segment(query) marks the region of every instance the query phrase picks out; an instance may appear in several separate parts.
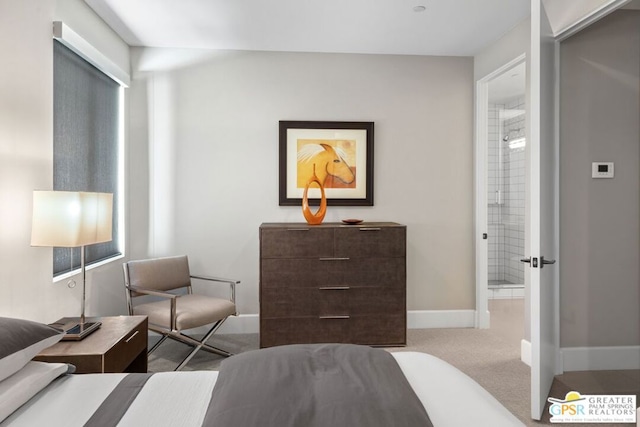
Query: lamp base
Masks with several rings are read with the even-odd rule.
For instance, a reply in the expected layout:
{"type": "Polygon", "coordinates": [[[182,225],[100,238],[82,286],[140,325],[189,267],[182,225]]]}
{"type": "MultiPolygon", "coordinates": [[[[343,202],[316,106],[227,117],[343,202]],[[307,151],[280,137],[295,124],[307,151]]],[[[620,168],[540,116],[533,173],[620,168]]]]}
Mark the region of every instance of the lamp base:
{"type": "Polygon", "coordinates": [[[65,334],[62,340],[77,341],[81,340],[95,331],[100,328],[102,322],[86,322],[84,323],[78,323],[72,326],[65,330],[65,334]]]}

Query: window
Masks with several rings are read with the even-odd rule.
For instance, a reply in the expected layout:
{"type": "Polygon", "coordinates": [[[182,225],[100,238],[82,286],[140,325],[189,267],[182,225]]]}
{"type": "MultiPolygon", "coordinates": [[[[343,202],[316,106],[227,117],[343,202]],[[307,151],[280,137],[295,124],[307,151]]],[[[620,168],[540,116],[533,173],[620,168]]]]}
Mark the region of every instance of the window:
{"type": "MultiPolygon", "coordinates": [[[[89,265],[120,254],[119,241],[119,173],[120,85],[58,41],[54,40],[54,111],[53,184],[54,190],[69,191],[107,192],[114,194],[113,231],[113,241],[87,246],[85,264],[89,265]]],[[[77,269],[80,265],[80,249],[54,248],[54,277],[77,269]]]]}

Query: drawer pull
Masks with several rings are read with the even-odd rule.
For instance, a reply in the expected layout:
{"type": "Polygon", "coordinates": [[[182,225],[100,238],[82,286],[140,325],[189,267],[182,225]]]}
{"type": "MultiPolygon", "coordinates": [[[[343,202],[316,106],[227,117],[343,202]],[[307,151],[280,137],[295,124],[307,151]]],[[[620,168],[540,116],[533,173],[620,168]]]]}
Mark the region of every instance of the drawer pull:
{"type": "Polygon", "coordinates": [[[351,317],[348,315],[331,315],[327,316],[319,316],[319,319],[348,319],[351,317]]]}
{"type": "Polygon", "coordinates": [[[345,257],[320,257],[319,260],[322,261],[346,261],[350,259],[351,258],[345,257]]]}
{"type": "Polygon", "coordinates": [[[378,227],[364,227],[359,229],[361,231],[379,231],[382,229],[378,227]]]}
{"type": "Polygon", "coordinates": [[[137,329],[125,342],[127,343],[133,339],[139,332],[137,329]]]}
{"type": "Polygon", "coordinates": [[[287,231],[309,231],[309,229],[307,228],[288,228],[287,231]]]}
{"type": "Polygon", "coordinates": [[[334,287],[323,287],[317,288],[320,290],[348,290],[351,288],[348,286],[336,286],[334,287]]]}

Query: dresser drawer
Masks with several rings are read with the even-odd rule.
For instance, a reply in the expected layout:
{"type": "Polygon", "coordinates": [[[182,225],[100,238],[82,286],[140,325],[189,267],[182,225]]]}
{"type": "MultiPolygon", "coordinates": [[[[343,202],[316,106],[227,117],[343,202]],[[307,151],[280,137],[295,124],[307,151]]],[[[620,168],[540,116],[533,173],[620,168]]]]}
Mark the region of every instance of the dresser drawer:
{"type": "Polygon", "coordinates": [[[366,345],[385,346],[406,345],[406,317],[402,315],[381,315],[379,316],[328,316],[324,318],[304,317],[297,317],[278,319],[261,319],[260,346],[265,347],[290,344],[323,343],[350,343],[366,345]]]}
{"type": "Polygon", "coordinates": [[[385,313],[402,313],[406,311],[405,289],[397,288],[363,287],[359,288],[337,287],[322,287],[320,288],[277,288],[263,289],[261,296],[263,300],[260,317],[267,318],[307,317],[370,315],[381,315],[385,313]]]}
{"type": "Polygon", "coordinates": [[[350,337],[353,343],[377,346],[385,346],[406,345],[406,314],[398,315],[388,314],[390,315],[362,316],[353,316],[349,319],[350,323],[350,337]]]}
{"type": "Polygon", "coordinates": [[[330,228],[315,228],[308,226],[295,226],[293,225],[289,228],[269,228],[261,229],[260,242],[261,247],[260,249],[262,258],[288,258],[292,257],[296,258],[311,257],[329,257],[333,256],[334,250],[334,230],[330,228]]]}
{"type": "Polygon", "coordinates": [[[406,288],[406,262],[404,258],[358,258],[336,257],[321,257],[316,259],[309,258],[297,259],[293,258],[275,259],[261,259],[261,287],[265,288],[280,287],[310,287],[315,288],[323,286],[348,286],[352,287],[369,286],[377,286],[406,288]]]}
{"type": "Polygon", "coordinates": [[[406,311],[406,297],[404,288],[394,288],[368,287],[366,288],[351,288],[349,291],[349,314],[352,316],[369,315],[374,316],[382,316],[388,313],[398,313],[402,316],[406,311]]]}
{"type": "Polygon", "coordinates": [[[291,288],[270,288],[268,289],[263,289],[261,296],[263,303],[261,309],[260,316],[264,318],[310,317],[318,317],[326,315],[348,315],[350,300],[349,290],[345,289],[291,288]]]}
{"type": "Polygon", "coordinates": [[[269,347],[278,345],[293,344],[322,343],[345,343],[349,342],[349,319],[345,318],[339,318],[321,319],[317,317],[291,317],[293,318],[275,319],[261,319],[260,338],[260,347],[269,347]]]}
{"type": "Polygon", "coordinates": [[[343,285],[353,287],[365,287],[378,286],[390,288],[406,288],[406,262],[405,258],[349,258],[346,262],[333,262],[333,268],[329,270],[328,279],[333,285],[343,285]]]}
{"type": "Polygon", "coordinates": [[[292,258],[270,258],[261,260],[261,265],[260,286],[264,288],[283,287],[287,288],[292,287],[308,287],[315,288],[323,285],[330,281],[331,263],[322,262],[317,258],[296,259],[292,258]]]}
{"type": "Polygon", "coordinates": [[[334,255],[338,257],[362,258],[373,257],[404,257],[406,252],[406,227],[342,227],[335,229],[335,251],[334,255]]]}

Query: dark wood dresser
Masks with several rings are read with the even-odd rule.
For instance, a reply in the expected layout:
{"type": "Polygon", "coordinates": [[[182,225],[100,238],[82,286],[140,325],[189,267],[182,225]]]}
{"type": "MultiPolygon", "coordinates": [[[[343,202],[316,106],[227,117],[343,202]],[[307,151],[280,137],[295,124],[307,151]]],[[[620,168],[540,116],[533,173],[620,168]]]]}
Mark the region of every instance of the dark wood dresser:
{"type": "Polygon", "coordinates": [[[260,347],[302,343],[350,343],[380,346],[406,346],[406,226],[389,222],[352,225],[333,223],[312,226],[305,223],[263,223],[260,228],[260,347]]]}

